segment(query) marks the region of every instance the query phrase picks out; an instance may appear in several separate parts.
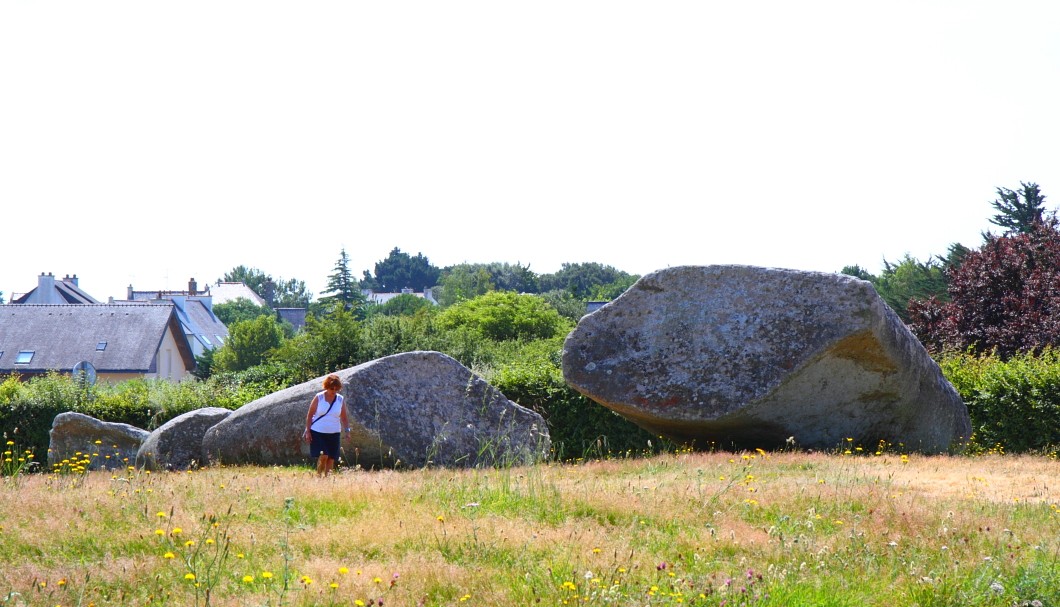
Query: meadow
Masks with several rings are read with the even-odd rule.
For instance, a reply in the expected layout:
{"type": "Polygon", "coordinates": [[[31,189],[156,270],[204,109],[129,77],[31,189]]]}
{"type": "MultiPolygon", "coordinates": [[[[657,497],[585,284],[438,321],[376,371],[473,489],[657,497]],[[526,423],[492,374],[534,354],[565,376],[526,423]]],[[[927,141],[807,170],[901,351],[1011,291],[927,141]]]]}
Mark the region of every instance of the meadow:
{"type": "Polygon", "coordinates": [[[681,452],[494,469],[363,470],[346,467],[322,480],[307,468],[215,467],[188,472],[86,471],[72,464],[47,473],[16,473],[3,478],[0,502],[0,605],[68,606],[459,605],[961,606],[1060,606],[1060,463],[1054,455],[921,456],[850,444],[831,452],[681,452]]]}

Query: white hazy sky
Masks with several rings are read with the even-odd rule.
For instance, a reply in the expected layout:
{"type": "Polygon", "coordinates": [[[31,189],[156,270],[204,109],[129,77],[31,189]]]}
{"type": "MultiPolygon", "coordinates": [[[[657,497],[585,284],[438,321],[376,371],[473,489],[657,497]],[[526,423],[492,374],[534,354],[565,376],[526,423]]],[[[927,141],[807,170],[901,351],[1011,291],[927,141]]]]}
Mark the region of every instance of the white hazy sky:
{"type": "Polygon", "coordinates": [[[463,262],[518,262],[538,273],[555,272],[563,262],[600,262],[637,275],[674,265],[732,263],[831,271],[856,263],[873,272],[907,253],[924,260],[957,242],[978,247],[998,188],[1037,181],[1053,209],[1060,199],[1060,3],[1015,1],[551,1],[102,1],[9,1],[0,3],[0,285],[5,297],[35,288],[38,273],[78,274],[82,288],[98,299],[124,296],[125,287],[183,289],[192,276],[204,285],[242,263],[278,278],[299,278],[318,296],[344,247],[357,278],[396,247],[441,267],[463,262]]]}

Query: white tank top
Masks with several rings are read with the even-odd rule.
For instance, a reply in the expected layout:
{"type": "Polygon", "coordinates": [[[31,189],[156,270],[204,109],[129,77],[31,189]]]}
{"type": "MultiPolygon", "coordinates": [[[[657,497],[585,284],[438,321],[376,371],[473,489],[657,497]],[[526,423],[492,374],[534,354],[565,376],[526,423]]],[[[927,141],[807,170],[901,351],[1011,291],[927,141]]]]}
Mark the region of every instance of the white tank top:
{"type": "Polygon", "coordinates": [[[344,404],[343,398],[341,394],[336,393],[334,404],[329,404],[325,398],[325,392],[321,392],[317,394],[317,406],[315,414],[312,419],[315,420],[311,425],[311,430],[321,433],[338,433],[342,431],[340,413],[344,404]]]}

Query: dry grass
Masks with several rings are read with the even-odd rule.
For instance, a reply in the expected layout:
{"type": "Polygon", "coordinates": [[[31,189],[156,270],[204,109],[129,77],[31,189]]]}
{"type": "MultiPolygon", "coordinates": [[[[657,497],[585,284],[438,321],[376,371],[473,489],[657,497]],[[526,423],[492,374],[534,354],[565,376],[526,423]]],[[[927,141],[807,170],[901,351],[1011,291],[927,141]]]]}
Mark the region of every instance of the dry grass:
{"type": "Polygon", "coordinates": [[[0,605],[351,605],[382,600],[387,605],[662,604],[983,605],[1060,604],[1060,465],[1055,458],[1022,456],[940,457],[749,452],[745,453],[680,453],[649,458],[491,470],[344,471],[324,480],[301,468],[218,468],[186,473],[89,473],[78,483],[74,477],[24,476],[0,490],[0,605]],[[228,543],[226,558],[209,562],[228,543]]]}

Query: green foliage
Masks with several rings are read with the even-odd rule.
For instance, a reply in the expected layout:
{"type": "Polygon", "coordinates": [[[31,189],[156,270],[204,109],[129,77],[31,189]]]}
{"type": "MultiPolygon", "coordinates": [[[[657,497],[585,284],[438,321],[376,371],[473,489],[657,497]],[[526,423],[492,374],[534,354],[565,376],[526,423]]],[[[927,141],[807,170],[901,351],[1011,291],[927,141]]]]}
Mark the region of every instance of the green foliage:
{"type": "Polygon", "coordinates": [[[308,291],[304,281],[293,279],[288,279],[278,278],[273,283],[271,298],[267,297],[265,298],[273,308],[308,308],[312,299],[312,293],[308,291]]]}
{"type": "Polygon", "coordinates": [[[290,376],[298,381],[304,381],[359,364],[366,361],[361,324],[353,312],[340,308],[325,316],[309,315],[301,333],[284,342],[269,356],[269,360],[289,370],[290,376]]]}
{"type": "Polygon", "coordinates": [[[357,282],[353,277],[349,265],[349,256],[343,248],[337,261],[333,272],[328,278],[327,288],[324,292],[326,296],[321,298],[320,302],[330,311],[341,308],[346,311],[354,311],[359,317],[363,312],[366,301],[357,282]]]}
{"type": "Polygon", "coordinates": [[[538,283],[541,291],[560,289],[569,291],[576,297],[587,300],[593,298],[601,287],[608,287],[598,292],[605,293],[621,292],[639,277],[618,270],[611,266],[594,263],[564,263],[559,271],[553,274],[543,274],[538,277],[538,283]]]}
{"type": "Polygon", "coordinates": [[[224,345],[216,351],[213,357],[214,368],[221,371],[241,371],[262,363],[270,351],[280,346],[284,339],[284,329],[272,316],[260,316],[254,319],[237,322],[229,330],[229,336],[224,345]]]}
{"type": "Polygon", "coordinates": [[[1005,234],[1030,232],[1034,225],[1046,219],[1044,206],[1045,196],[1040,193],[1039,186],[1035,183],[1027,183],[1021,182],[1021,191],[1014,191],[1007,188],[997,187],[998,198],[990,204],[999,212],[989,221],[1005,229],[1005,234]]]}
{"type": "Polygon", "coordinates": [[[542,415],[549,430],[556,459],[567,460],[583,457],[603,457],[610,454],[629,453],[639,454],[660,450],[666,443],[613,412],[571,389],[563,380],[560,362],[563,338],[554,338],[529,342],[518,342],[513,354],[505,358],[503,366],[487,374],[486,379],[511,400],[542,415]]]}
{"type": "Polygon", "coordinates": [[[925,262],[921,262],[907,254],[896,265],[884,260],[884,271],[876,279],[872,281],[877,291],[883,299],[898,315],[905,322],[909,322],[908,306],[911,299],[923,300],[933,297],[941,301],[948,301],[948,281],[944,267],[941,262],[932,259],[925,262]]]}
{"type": "Polygon", "coordinates": [[[1060,446],[1060,350],[1047,349],[1039,355],[1023,354],[1004,360],[993,354],[979,356],[969,353],[950,354],[939,360],[943,373],[958,391],[968,408],[973,426],[973,449],[991,449],[999,445],[1009,452],[1042,451],[1060,446]]]}
{"type": "Polygon", "coordinates": [[[394,293],[399,292],[404,288],[409,288],[421,293],[425,288],[434,287],[437,283],[442,270],[430,264],[429,260],[419,252],[414,258],[395,247],[390,253],[387,258],[376,263],[374,278],[366,271],[361,287],[373,289],[378,292],[387,292],[394,293]]]}
{"type": "Polygon", "coordinates": [[[489,271],[481,265],[461,264],[446,269],[440,279],[439,288],[436,292],[436,298],[442,307],[448,307],[459,302],[472,299],[485,294],[495,289],[489,271]]]}
{"type": "Polygon", "coordinates": [[[491,292],[476,298],[456,304],[441,312],[438,317],[438,324],[444,330],[451,330],[460,327],[465,327],[495,341],[518,339],[545,339],[566,334],[573,326],[565,319],[540,296],[507,292],[491,292]]]}
{"type": "Polygon", "coordinates": [[[839,272],[842,274],[852,276],[864,280],[872,282],[876,281],[876,277],[863,268],[858,265],[847,265],[839,272]]]}
{"type": "Polygon", "coordinates": [[[87,385],[68,376],[54,373],[32,378],[22,383],[14,374],[0,382],[0,430],[11,439],[15,438],[38,454],[46,454],[49,443],[49,434],[54,418],[61,413],[72,411],[85,414],[104,421],[130,424],[135,427],[151,430],[180,414],[206,407],[222,407],[234,410],[247,403],[291,385],[283,369],[267,365],[261,365],[240,373],[220,374],[207,381],[188,381],[177,383],[155,379],[133,379],[112,384],[106,383],[87,385]]]}
{"type": "Polygon", "coordinates": [[[393,298],[382,304],[368,306],[367,311],[368,316],[376,315],[395,316],[408,316],[413,315],[423,310],[428,310],[434,307],[432,303],[426,299],[412,294],[404,293],[393,298]]]}
{"type": "Polygon", "coordinates": [[[539,295],[562,316],[567,319],[576,323],[580,318],[586,314],[587,308],[586,301],[576,297],[568,291],[564,290],[552,290],[539,295]]]}
{"type": "Polygon", "coordinates": [[[228,302],[216,304],[212,307],[214,313],[228,328],[239,322],[254,319],[260,316],[268,316],[273,313],[266,307],[257,305],[247,298],[241,297],[228,302]]]}

